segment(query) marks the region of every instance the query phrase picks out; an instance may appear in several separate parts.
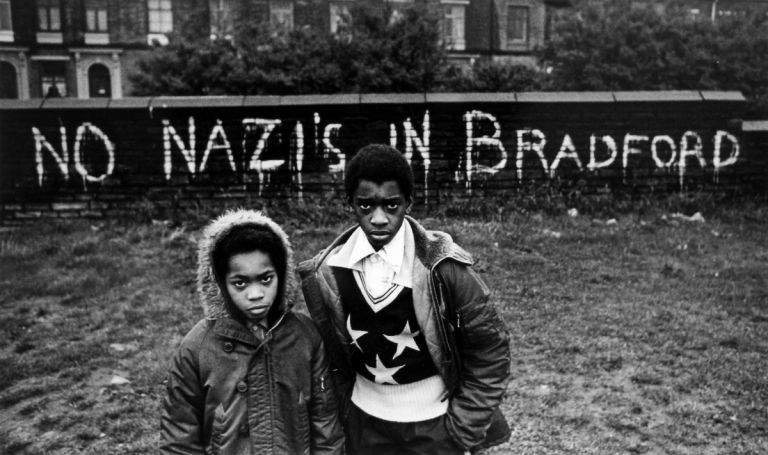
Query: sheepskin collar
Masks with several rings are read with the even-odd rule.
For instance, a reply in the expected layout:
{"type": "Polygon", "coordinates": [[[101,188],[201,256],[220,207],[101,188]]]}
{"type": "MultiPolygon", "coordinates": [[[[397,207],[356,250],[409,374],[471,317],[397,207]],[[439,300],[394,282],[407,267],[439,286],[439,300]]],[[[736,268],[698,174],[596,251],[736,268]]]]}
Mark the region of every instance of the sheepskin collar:
{"type": "Polygon", "coordinates": [[[281,240],[286,252],[286,268],[283,272],[286,282],[282,300],[274,303],[270,314],[281,314],[289,309],[292,304],[297,288],[296,282],[293,272],[294,266],[293,251],[287,235],[279,225],[260,212],[249,210],[233,210],[222,215],[209,224],[203,231],[198,247],[197,291],[204,310],[205,318],[210,320],[215,319],[232,318],[226,305],[221,289],[223,282],[220,277],[216,277],[213,265],[213,252],[219,243],[234,227],[248,225],[256,225],[267,228],[274,232],[281,240]]]}

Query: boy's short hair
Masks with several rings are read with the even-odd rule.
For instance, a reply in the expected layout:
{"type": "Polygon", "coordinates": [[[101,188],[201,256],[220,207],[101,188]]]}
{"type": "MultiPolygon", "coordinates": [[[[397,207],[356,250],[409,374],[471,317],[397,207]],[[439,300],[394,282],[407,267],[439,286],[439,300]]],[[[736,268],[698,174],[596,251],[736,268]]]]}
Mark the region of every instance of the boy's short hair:
{"type": "Polygon", "coordinates": [[[345,171],[345,187],[347,199],[351,200],[361,180],[368,180],[378,184],[388,181],[397,181],[400,190],[408,201],[412,199],[414,180],[411,168],[402,153],[393,147],[383,144],[370,144],[361,148],[350,160],[345,171]]]}
{"type": "Polygon", "coordinates": [[[253,225],[234,226],[216,245],[212,254],[214,273],[219,280],[222,293],[226,296],[225,301],[228,309],[233,316],[243,316],[237,308],[232,304],[231,300],[225,291],[224,279],[229,270],[229,261],[234,255],[259,251],[268,255],[276,271],[278,278],[278,291],[274,302],[280,302],[283,297],[286,283],[287,259],[287,252],[281,238],[274,232],[265,226],[253,225]]]}

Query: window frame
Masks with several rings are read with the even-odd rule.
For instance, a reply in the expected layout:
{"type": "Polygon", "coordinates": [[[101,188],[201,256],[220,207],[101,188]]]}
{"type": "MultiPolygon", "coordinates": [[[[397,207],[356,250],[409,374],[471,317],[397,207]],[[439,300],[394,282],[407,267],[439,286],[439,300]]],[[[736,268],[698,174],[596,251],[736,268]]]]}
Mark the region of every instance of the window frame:
{"type": "Polygon", "coordinates": [[[511,1],[507,3],[505,25],[506,40],[507,46],[515,46],[528,45],[530,41],[530,30],[531,10],[530,6],[511,1]],[[516,21],[516,22],[523,25],[522,33],[523,37],[521,38],[513,37],[512,30],[513,18],[518,19],[521,17],[511,14],[513,10],[521,11],[524,12],[524,21],[516,21]]]}
{"type": "Polygon", "coordinates": [[[38,0],[37,7],[37,31],[47,33],[59,33],[62,31],[61,10],[61,3],[57,0],[38,0]],[[55,16],[56,28],[52,25],[54,21],[52,20],[55,16]],[[55,10],[56,14],[51,14],[55,10]],[[40,14],[43,12],[44,10],[44,14],[40,14]],[[43,18],[45,21],[43,24],[43,18]]]}
{"type": "Polygon", "coordinates": [[[444,1],[440,3],[442,8],[441,25],[441,37],[443,44],[448,50],[461,51],[466,50],[466,17],[467,13],[466,9],[468,2],[460,1],[444,1]],[[457,11],[461,11],[461,14],[456,14],[457,11]]]}
{"type": "Polygon", "coordinates": [[[349,6],[349,2],[345,1],[330,1],[329,4],[329,13],[330,33],[334,34],[338,33],[339,26],[344,16],[349,17],[350,13],[349,6]]]}
{"type": "Polygon", "coordinates": [[[108,0],[85,0],[85,23],[86,33],[108,33],[109,29],[109,4],[108,0]],[[91,25],[91,15],[93,15],[93,28],[91,25]]]}
{"type": "Polygon", "coordinates": [[[215,38],[221,38],[229,40],[233,38],[235,26],[234,27],[235,3],[233,0],[215,0],[215,7],[210,8],[210,31],[212,39],[215,38]]]}
{"type": "Polygon", "coordinates": [[[173,5],[171,0],[147,0],[147,29],[149,34],[166,34],[173,31],[173,5]]]}
{"type": "Polygon", "coordinates": [[[12,7],[10,0],[0,0],[0,32],[13,32],[13,28],[12,7]],[[3,28],[3,17],[6,17],[8,26],[3,28]],[[4,11],[7,14],[3,14],[4,11]]]}
{"type": "Polygon", "coordinates": [[[54,62],[41,62],[40,73],[40,79],[41,96],[46,98],[48,91],[48,87],[55,85],[60,97],[65,97],[69,96],[69,88],[67,82],[67,66],[65,62],[56,61],[54,62]],[[61,71],[49,71],[58,66],[61,71]]]}
{"type": "Polygon", "coordinates": [[[269,19],[270,25],[274,30],[288,32],[294,30],[295,10],[295,6],[293,0],[269,0],[269,19]],[[275,12],[279,11],[284,13],[288,12],[290,16],[284,15],[289,17],[289,20],[287,24],[282,21],[275,21],[276,17],[275,12]],[[290,7],[283,9],[277,8],[277,5],[282,6],[288,5],[290,7]]]}

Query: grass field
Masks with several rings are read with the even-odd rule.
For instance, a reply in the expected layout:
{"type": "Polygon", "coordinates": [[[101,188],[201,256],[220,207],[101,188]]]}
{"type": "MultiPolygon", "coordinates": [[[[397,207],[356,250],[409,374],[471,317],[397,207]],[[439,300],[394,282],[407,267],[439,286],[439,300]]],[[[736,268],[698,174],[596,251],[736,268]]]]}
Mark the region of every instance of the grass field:
{"type": "MultiPolygon", "coordinates": [[[[477,258],[477,268],[492,287],[512,334],[513,376],[503,408],[514,429],[512,439],[493,452],[524,454],[768,454],[768,206],[704,210],[704,223],[677,218],[664,210],[625,213],[615,218],[515,212],[486,219],[422,218],[426,226],[446,230],[477,258]]],[[[194,292],[196,223],[151,223],[83,222],[4,229],[0,236],[0,454],[152,453],[158,439],[158,413],[168,359],[179,340],[203,314],[194,292]],[[115,377],[128,379],[126,384],[112,384],[115,377]]],[[[292,237],[299,259],[305,259],[333,238],[343,225],[335,217],[313,224],[276,215],[292,237]]]]}

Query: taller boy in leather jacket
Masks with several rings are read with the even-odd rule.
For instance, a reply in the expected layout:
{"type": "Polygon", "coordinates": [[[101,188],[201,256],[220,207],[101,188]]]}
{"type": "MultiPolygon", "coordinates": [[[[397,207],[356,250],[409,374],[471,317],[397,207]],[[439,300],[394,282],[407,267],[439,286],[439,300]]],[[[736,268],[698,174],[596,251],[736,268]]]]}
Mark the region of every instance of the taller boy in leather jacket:
{"type": "Polygon", "coordinates": [[[461,453],[505,442],[511,431],[499,408],[508,384],[510,356],[507,331],[495,305],[489,299],[489,289],[471,267],[473,259],[445,233],[427,230],[406,214],[412,202],[413,177],[406,159],[393,147],[373,144],[362,148],[349,162],[345,176],[346,196],[358,222],[318,255],[298,266],[306,304],[325,341],[337,390],[342,404],[348,453],[373,454],[396,453],[461,453]]]}

